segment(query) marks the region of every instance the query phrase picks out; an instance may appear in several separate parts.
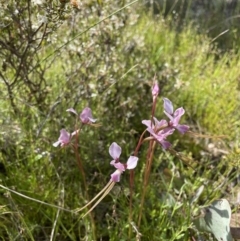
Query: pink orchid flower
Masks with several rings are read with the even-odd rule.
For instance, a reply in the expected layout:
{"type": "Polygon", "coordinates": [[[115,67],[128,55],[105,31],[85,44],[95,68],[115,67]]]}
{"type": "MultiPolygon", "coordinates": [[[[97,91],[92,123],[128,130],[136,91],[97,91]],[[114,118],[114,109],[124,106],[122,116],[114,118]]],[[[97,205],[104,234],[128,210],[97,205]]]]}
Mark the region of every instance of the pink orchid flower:
{"type": "Polygon", "coordinates": [[[181,107],[177,109],[174,111],[172,103],[169,99],[165,98],[163,98],[164,104],[164,112],[168,117],[171,120],[168,123],[169,127],[175,128],[176,129],[181,133],[183,134],[189,130],[189,126],[185,125],[180,125],[179,122],[181,118],[181,117],[185,112],[185,110],[181,107]]]}
{"type": "Polygon", "coordinates": [[[147,131],[152,135],[154,139],[160,143],[164,149],[168,149],[171,145],[172,144],[165,140],[165,139],[174,132],[174,128],[169,128],[166,120],[164,120],[158,121],[154,116],[154,124],[150,121],[152,120],[143,120],[142,123],[147,126],[147,131]]]}
{"type": "MultiPolygon", "coordinates": [[[[85,124],[90,124],[96,122],[96,119],[93,119],[92,112],[90,108],[89,107],[85,107],[87,108],[84,108],[82,112],[80,113],[79,117],[82,123],[85,124]]],[[[78,113],[72,108],[68,109],[67,110],[67,111],[75,114],[76,115],[78,115],[78,113]]]]}
{"type": "Polygon", "coordinates": [[[60,132],[60,137],[59,137],[57,142],[53,143],[53,146],[56,147],[60,145],[62,147],[63,147],[69,144],[70,143],[71,137],[70,133],[65,130],[66,129],[61,129],[60,132]]]}
{"type": "Polygon", "coordinates": [[[127,169],[132,170],[130,169],[134,169],[137,165],[138,159],[138,157],[132,156],[129,157],[127,163],[124,164],[119,161],[120,156],[122,151],[120,146],[115,142],[113,142],[109,148],[109,153],[114,160],[113,160],[109,163],[114,166],[117,170],[113,173],[111,175],[111,181],[115,182],[119,182],[120,180],[121,174],[127,169]]]}
{"type": "Polygon", "coordinates": [[[127,169],[134,169],[137,165],[138,159],[139,158],[134,156],[130,156],[127,162],[128,163],[123,164],[119,162],[119,158],[121,154],[122,149],[121,148],[117,143],[113,142],[109,148],[109,152],[111,156],[114,160],[111,161],[111,165],[115,166],[117,170],[111,174],[111,178],[105,187],[90,201],[84,206],[76,211],[78,211],[78,212],[84,209],[94,202],[95,200],[96,202],[91,207],[83,216],[82,218],[89,214],[101,201],[107,195],[108,195],[116,183],[120,181],[121,174],[127,169]]]}

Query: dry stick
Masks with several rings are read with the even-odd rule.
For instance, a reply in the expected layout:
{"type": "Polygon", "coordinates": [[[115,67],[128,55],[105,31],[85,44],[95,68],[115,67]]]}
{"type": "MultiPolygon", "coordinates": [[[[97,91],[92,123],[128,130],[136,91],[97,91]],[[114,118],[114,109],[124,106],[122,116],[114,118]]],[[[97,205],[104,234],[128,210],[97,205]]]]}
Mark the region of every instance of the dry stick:
{"type": "Polygon", "coordinates": [[[205,134],[197,133],[192,131],[188,131],[185,133],[191,136],[204,138],[217,139],[229,138],[229,136],[227,135],[219,135],[205,134]]]}

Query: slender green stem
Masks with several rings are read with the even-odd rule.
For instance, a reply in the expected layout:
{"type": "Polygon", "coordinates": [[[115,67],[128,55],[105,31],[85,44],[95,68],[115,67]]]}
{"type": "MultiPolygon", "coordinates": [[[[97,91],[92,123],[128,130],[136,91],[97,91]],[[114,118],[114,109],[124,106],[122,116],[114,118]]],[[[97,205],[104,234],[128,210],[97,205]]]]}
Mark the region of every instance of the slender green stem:
{"type": "Polygon", "coordinates": [[[75,211],[67,209],[66,209],[62,207],[55,205],[47,203],[31,197],[25,195],[9,188],[2,185],[0,185],[1,188],[17,195],[29,200],[40,203],[40,204],[55,208],[60,209],[58,210],[62,210],[64,211],[73,213],[75,211]]]}

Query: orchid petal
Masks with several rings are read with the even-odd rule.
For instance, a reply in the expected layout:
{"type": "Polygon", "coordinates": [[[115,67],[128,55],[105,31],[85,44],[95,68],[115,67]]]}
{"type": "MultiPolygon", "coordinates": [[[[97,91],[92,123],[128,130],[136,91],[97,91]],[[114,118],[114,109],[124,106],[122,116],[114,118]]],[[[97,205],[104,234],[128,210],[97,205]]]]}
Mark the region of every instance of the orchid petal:
{"type": "Polygon", "coordinates": [[[165,111],[164,112],[171,121],[175,120],[174,119],[173,116],[168,113],[165,111]]]}
{"type": "Polygon", "coordinates": [[[185,111],[182,107],[180,108],[179,108],[175,111],[173,116],[174,116],[172,120],[173,126],[177,126],[181,118],[181,117],[185,112],[185,111]]]}
{"type": "Polygon", "coordinates": [[[57,142],[53,143],[53,146],[56,147],[60,145],[62,146],[60,147],[62,147],[69,144],[71,137],[70,133],[68,133],[65,129],[61,129],[60,131],[60,135],[57,142]]]}
{"type": "Polygon", "coordinates": [[[154,131],[152,129],[148,128],[147,130],[154,138],[157,142],[159,142],[164,149],[168,149],[171,145],[169,142],[165,140],[166,137],[174,132],[174,129],[173,128],[169,128],[167,132],[164,133],[163,131],[159,132],[158,134],[154,133],[154,131]]]}
{"type": "Polygon", "coordinates": [[[154,131],[152,128],[147,128],[147,131],[152,135],[156,137],[158,136],[154,131]]]}
{"type": "Polygon", "coordinates": [[[79,130],[77,130],[73,132],[71,134],[72,137],[79,133],[79,130]]]}
{"type": "Polygon", "coordinates": [[[180,118],[183,114],[184,116],[185,111],[183,107],[179,107],[181,108],[176,109],[173,116],[175,117],[173,118],[180,116],[180,118]]]}
{"type": "Polygon", "coordinates": [[[123,171],[127,170],[126,169],[125,165],[119,162],[116,163],[116,162],[113,164],[115,168],[123,172],[123,171]]]}
{"type": "Polygon", "coordinates": [[[164,138],[164,140],[167,136],[172,135],[175,130],[173,127],[168,127],[164,129],[159,132],[158,134],[161,134],[164,138]]]}
{"type": "Polygon", "coordinates": [[[176,129],[182,134],[186,133],[189,129],[189,126],[185,125],[178,125],[177,124],[176,129]]]}
{"type": "Polygon", "coordinates": [[[117,169],[114,173],[111,174],[111,180],[114,182],[119,182],[120,180],[120,176],[121,178],[122,171],[121,171],[117,169]]]}
{"type": "Polygon", "coordinates": [[[171,145],[171,143],[165,140],[161,140],[160,143],[164,149],[168,149],[171,145]]]}
{"type": "Polygon", "coordinates": [[[58,141],[54,143],[53,144],[54,147],[60,146],[58,145],[62,142],[58,141]]]}
{"type": "Polygon", "coordinates": [[[173,114],[173,107],[172,103],[169,99],[165,98],[163,98],[164,104],[164,108],[165,112],[171,115],[173,114]]]}
{"type": "Polygon", "coordinates": [[[127,162],[127,169],[134,169],[137,165],[138,161],[138,157],[134,156],[130,156],[127,162]]]}
{"type": "Polygon", "coordinates": [[[147,127],[147,131],[159,142],[163,140],[164,138],[164,136],[160,134],[156,134],[152,129],[148,128],[147,127]]]}
{"type": "Polygon", "coordinates": [[[60,141],[63,143],[67,144],[70,140],[70,135],[65,129],[61,129],[60,131],[60,135],[59,140],[60,141]]]}
{"type": "Polygon", "coordinates": [[[65,111],[70,112],[76,115],[78,115],[76,111],[72,108],[70,108],[65,111]]]}
{"type": "Polygon", "coordinates": [[[142,123],[143,124],[150,128],[151,128],[152,125],[150,124],[153,123],[149,120],[143,120],[142,123]]]}
{"type": "Polygon", "coordinates": [[[120,171],[125,171],[126,167],[125,169],[125,165],[120,162],[117,162],[114,160],[110,162],[110,165],[112,165],[117,169],[122,170],[120,171]]]}
{"type": "Polygon", "coordinates": [[[158,121],[157,118],[153,117],[155,124],[155,129],[157,130],[161,128],[167,127],[168,126],[168,122],[165,120],[158,121]]]}
{"type": "Polygon", "coordinates": [[[80,120],[81,118],[82,123],[86,124],[92,121],[91,120],[91,119],[95,121],[93,118],[91,109],[89,107],[85,107],[87,108],[84,108],[80,115],[80,120]]]}
{"type": "Polygon", "coordinates": [[[113,142],[109,148],[109,153],[111,157],[115,160],[118,160],[121,154],[122,150],[120,146],[115,142],[113,142]]]}
{"type": "Polygon", "coordinates": [[[94,123],[98,120],[96,119],[94,119],[89,117],[88,120],[89,118],[90,122],[94,123]]]}
{"type": "Polygon", "coordinates": [[[113,160],[110,162],[111,163],[109,164],[114,166],[116,162],[117,161],[113,160]]]}

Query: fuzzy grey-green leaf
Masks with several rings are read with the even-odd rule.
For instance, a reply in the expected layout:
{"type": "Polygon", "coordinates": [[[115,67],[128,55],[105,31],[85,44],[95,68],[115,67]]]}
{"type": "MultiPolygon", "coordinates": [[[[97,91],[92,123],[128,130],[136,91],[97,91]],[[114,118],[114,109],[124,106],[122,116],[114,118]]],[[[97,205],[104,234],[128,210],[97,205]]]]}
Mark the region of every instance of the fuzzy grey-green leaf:
{"type": "Polygon", "coordinates": [[[203,216],[202,216],[195,220],[194,221],[195,226],[197,227],[199,231],[211,232],[215,237],[218,241],[233,241],[230,230],[231,210],[229,203],[226,199],[215,200],[210,206],[204,208],[203,212],[204,212],[203,216]]]}

